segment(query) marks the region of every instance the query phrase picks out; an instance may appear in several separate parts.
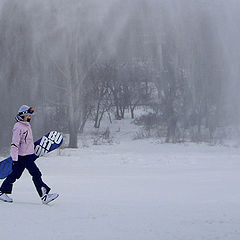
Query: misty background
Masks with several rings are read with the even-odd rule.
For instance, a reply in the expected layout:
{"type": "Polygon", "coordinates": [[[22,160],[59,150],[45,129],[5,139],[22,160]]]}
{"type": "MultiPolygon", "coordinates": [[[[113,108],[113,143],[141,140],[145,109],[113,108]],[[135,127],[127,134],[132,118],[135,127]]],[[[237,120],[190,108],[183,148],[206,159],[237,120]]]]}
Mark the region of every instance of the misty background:
{"type": "Polygon", "coordinates": [[[76,0],[36,0],[32,1],[2,0],[0,4],[0,95],[1,102],[0,119],[0,150],[10,144],[14,119],[20,105],[25,104],[36,107],[36,114],[32,123],[35,137],[40,137],[51,129],[70,134],[69,147],[77,147],[77,135],[83,133],[86,121],[92,121],[92,128],[99,128],[103,118],[109,118],[109,123],[114,119],[122,120],[128,112],[136,123],[144,127],[138,138],[152,136],[162,137],[167,142],[195,141],[216,142],[240,134],[239,126],[240,120],[239,95],[240,53],[239,41],[240,37],[240,2],[236,0],[123,0],[86,1],[76,0]],[[142,116],[136,118],[135,112],[138,108],[146,110],[142,116]]]}

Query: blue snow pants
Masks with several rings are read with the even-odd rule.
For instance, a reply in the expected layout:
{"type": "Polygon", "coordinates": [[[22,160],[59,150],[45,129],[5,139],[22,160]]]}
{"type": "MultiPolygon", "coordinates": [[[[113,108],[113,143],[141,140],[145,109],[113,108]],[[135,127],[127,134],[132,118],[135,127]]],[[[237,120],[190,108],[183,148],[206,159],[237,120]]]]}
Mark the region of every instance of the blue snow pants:
{"type": "Polygon", "coordinates": [[[42,180],[42,175],[39,169],[33,160],[37,159],[32,155],[29,155],[25,156],[18,156],[18,161],[13,163],[13,170],[11,174],[5,179],[0,188],[1,193],[11,194],[12,192],[13,184],[16,180],[20,178],[22,174],[25,169],[26,168],[32,177],[32,180],[40,197],[42,196],[42,192],[41,187],[45,187],[47,191],[47,194],[50,190],[50,189],[42,180]]]}

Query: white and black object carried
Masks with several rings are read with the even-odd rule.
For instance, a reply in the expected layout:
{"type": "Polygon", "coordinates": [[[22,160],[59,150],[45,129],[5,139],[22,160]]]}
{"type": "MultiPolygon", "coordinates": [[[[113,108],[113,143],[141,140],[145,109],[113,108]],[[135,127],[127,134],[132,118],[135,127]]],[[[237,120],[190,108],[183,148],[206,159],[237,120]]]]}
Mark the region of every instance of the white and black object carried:
{"type": "MultiPolygon", "coordinates": [[[[62,145],[63,141],[63,137],[62,134],[56,131],[51,131],[35,142],[34,141],[35,151],[35,160],[40,157],[58,148],[62,145]]],[[[12,159],[13,158],[9,157],[0,162],[0,179],[3,179],[7,177],[12,171],[12,159]]]]}

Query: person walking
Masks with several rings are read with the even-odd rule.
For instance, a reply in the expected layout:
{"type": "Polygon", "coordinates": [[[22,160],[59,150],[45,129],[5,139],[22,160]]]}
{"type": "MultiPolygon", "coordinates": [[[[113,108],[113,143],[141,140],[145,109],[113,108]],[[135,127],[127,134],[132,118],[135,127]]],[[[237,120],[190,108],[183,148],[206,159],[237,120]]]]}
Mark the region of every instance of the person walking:
{"type": "Polygon", "coordinates": [[[0,188],[0,200],[7,202],[13,202],[13,199],[7,195],[12,193],[13,185],[16,180],[20,178],[23,172],[26,168],[31,176],[36,189],[41,199],[43,204],[47,204],[57,198],[60,195],[56,193],[49,194],[51,188],[43,182],[41,172],[34,161],[35,160],[34,149],[34,144],[32,132],[30,122],[34,113],[34,108],[26,105],[22,105],[19,109],[18,113],[16,117],[16,122],[13,128],[13,133],[11,147],[10,152],[13,162],[12,169],[12,173],[5,179],[0,188]]]}

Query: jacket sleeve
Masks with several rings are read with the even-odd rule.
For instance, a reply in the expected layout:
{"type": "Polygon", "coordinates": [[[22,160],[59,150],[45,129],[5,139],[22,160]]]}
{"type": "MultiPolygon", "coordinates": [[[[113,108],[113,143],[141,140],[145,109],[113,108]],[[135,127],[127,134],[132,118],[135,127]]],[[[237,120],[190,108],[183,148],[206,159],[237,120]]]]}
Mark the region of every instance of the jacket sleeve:
{"type": "Polygon", "coordinates": [[[18,161],[18,153],[20,144],[21,134],[21,129],[16,126],[14,126],[13,131],[13,133],[11,145],[10,154],[11,156],[13,161],[18,161]]]}

